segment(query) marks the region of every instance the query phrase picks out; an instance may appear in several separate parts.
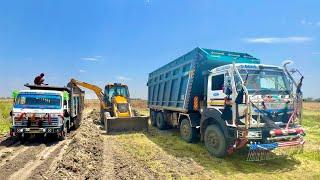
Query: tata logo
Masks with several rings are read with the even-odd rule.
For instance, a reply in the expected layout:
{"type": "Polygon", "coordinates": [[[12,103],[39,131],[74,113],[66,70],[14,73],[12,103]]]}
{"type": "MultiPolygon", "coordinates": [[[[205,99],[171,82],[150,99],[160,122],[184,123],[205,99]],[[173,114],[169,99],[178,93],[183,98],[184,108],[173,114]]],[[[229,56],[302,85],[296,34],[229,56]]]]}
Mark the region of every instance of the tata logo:
{"type": "Polygon", "coordinates": [[[254,65],[241,65],[240,68],[245,69],[257,69],[258,67],[254,65]]]}
{"type": "Polygon", "coordinates": [[[213,93],[213,96],[217,96],[221,95],[217,92],[213,93]]]}

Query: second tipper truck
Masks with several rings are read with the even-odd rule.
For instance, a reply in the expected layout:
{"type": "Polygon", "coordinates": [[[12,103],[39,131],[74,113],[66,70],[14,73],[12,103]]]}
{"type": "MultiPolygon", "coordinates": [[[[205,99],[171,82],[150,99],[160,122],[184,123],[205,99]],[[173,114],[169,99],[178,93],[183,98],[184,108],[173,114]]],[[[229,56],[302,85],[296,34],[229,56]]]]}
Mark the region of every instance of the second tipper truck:
{"type": "Polygon", "coordinates": [[[301,149],[304,143],[304,131],[301,126],[302,95],[301,88],[303,76],[296,77],[298,70],[287,70],[288,62],[281,66],[260,64],[260,60],[246,53],[240,53],[200,48],[196,48],[190,52],[178,58],[149,74],[148,85],[148,105],[150,109],[151,120],[152,124],[162,130],[168,127],[178,127],[182,138],[188,142],[194,142],[200,137],[209,152],[216,157],[223,157],[241,148],[249,147],[248,161],[254,161],[265,160],[273,158],[277,148],[286,151],[286,147],[301,149]]]}

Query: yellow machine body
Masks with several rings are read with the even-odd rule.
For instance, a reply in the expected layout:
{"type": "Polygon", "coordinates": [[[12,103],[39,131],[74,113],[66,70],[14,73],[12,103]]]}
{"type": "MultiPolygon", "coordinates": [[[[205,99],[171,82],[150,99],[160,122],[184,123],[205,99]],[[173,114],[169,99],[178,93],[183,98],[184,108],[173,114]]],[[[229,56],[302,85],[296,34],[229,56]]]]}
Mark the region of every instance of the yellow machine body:
{"type": "Polygon", "coordinates": [[[127,85],[118,83],[110,84],[106,85],[104,93],[103,94],[102,89],[95,85],[73,79],[71,79],[71,82],[76,85],[82,86],[95,92],[100,102],[101,112],[101,121],[104,125],[107,132],[108,133],[116,131],[128,131],[135,130],[133,131],[148,130],[148,121],[149,117],[145,116],[138,116],[132,109],[130,103],[130,98],[129,91],[127,85]]]}

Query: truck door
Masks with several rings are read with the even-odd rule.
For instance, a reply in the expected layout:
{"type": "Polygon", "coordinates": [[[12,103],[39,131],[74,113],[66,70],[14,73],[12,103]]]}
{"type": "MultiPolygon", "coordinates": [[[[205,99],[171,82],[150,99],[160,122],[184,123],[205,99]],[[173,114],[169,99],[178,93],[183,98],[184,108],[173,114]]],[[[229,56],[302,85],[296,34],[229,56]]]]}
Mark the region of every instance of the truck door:
{"type": "Polygon", "coordinates": [[[226,95],[225,96],[224,89],[224,84],[225,74],[223,73],[219,74],[216,74],[209,76],[208,81],[207,103],[207,107],[213,107],[221,109],[224,107],[224,99],[226,95]]]}

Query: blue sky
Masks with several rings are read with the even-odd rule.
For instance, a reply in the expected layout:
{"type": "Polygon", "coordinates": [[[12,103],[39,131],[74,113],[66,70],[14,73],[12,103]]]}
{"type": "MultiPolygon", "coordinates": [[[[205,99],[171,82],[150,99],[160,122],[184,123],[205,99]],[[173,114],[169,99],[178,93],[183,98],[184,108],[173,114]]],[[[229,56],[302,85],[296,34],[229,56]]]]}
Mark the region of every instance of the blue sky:
{"type": "MultiPolygon", "coordinates": [[[[146,98],[147,92],[146,84],[148,73],[198,46],[206,48],[245,52],[261,59],[264,64],[280,65],[284,60],[289,59],[295,61],[294,66],[300,69],[305,75],[304,92],[307,97],[319,97],[320,82],[319,78],[320,66],[320,1],[316,0],[310,1],[289,0],[278,1],[272,0],[262,1],[243,0],[239,1],[195,0],[99,0],[34,0],[6,1],[2,0],[0,4],[0,96],[10,96],[13,89],[22,89],[25,82],[32,82],[35,76],[41,72],[45,72],[47,84],[65,85],[71,77],[96,84],[102,87],[109,82],[126,82],[130,87],[132,96],[146,98]]],[[[94,97],[92,93],[88,93],[90,97],[94,97]]]]}

